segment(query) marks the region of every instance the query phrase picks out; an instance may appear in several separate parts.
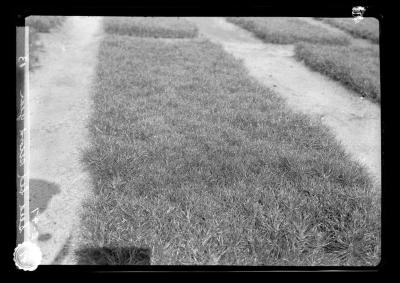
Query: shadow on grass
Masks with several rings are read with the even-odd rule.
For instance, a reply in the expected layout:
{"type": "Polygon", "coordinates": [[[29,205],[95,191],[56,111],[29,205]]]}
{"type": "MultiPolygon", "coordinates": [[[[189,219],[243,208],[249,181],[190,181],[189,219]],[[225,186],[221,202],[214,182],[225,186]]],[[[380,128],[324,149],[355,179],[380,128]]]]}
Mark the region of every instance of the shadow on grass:
{"type": "Polygon", "coordinates": [[[38,240],[43,242],[46,241],[50,240],[52,236],[50,233],[44,233],[46,234],[41,234],[38,236],[38,240]]]}
{"type": "Polygon", "coordinates": [[[82,265],[150,265],[151,252],[149,248],[126,247],[103,247],[101,248],[86,248],[76,251],[76,256],[78,259],[77,264],[82,265]]]}
{"type": "MultiPolygon", "coordinates": [[[[54,195],[60,193],[60,190],[58,184],[48,182],[40,179],[29,179],[29,193],[30,205],[31,211],[37,209],[39,210],[39,214],[43,212],[47,209],[48,204],[54,195]]],[[[36,216],[33,212],[32,218],[36,216]]]]}

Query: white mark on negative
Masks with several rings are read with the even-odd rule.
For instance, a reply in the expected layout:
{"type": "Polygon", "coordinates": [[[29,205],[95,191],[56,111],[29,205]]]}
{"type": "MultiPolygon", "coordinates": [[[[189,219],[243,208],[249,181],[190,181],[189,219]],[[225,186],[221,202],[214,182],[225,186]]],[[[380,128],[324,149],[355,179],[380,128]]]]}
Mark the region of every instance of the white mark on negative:
{"type": "Polygon", "coordinates": [[[362,19],[363,21],[363,15],[366,10],[364,7],[360,6],[357,6],[352,8],[352,16],[354,17],[353,19],[356,24],[360,22],[362,19]]]}

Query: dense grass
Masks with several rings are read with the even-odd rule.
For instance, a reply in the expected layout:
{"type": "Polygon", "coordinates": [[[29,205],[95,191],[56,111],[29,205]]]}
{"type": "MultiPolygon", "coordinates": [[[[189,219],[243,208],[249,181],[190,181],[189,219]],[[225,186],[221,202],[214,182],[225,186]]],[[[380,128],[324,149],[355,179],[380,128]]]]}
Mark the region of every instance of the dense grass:
{"type": "Polygon", "coordinates": [[[316,18],[330,24],[343,30],[358,38],[367,39],[375,43],[379,43],[379,21],[374,18],[370,18],[366,17],[361,21],[356,24],[352,18],[316,18]]]}
{"type": "MultiPolygon", "coordinates": [[[[380,102],[380,73],[379,46],[373,43],[368,47],[363,48],[352,46],[352,40],[350,37],[345,40],[341,40],[337,41],[337,35],[327,30],[312,25],[295,18],[228,18],[228,20],[252,32],[258,37],[266,42],[279,43],[291,43],[296,45],[295,52],[295,56],[311,68],[324,74],[340,82],[350,89],[354,90],[362,96],[370,99],[375,102],[380,102]]],[[[351,20],[351,26],[348,24],[347,28],[353,27],[356,30],[362,30],[363,25],[358,26],[351,20]]],[[[330,21],[341,22],[341,19],[327,19],[330,21]]],[[[364,25],[370,27],[371,23],[367,20],[364,25]]]]}
{"type": "Polygon", "coordinates": [[[106,17],[104,20],[104,30],[108,33],[112,34],[127,35],[143,37],[168,38],[191,38],[197,36],[197,30],[196,26],[182,18],[176,17],[106,17]]]}
{"type": "Polygon", "coordinates": [[[325,46],[315,45],[304,43],[296,44],[296,57],[300,60],[304,60],[305,64],[318,71],[328,76],[341,82],[350,88],[354,90],[363,96],[377,102],[380,102],[380,73],[379,48],[377,45],[365,48],[361,47],[325,46]]]}
{"type": "Polygon", "coordinates": [[[39,33],[46,33],[50,32],[55,29],[59,28],[65,21],[66,17],[64,16],[31,16],[26,18],[25,25],[29,27],[29,62],[30,62],[29,66],[30,70],[35,69],[39,64],[38,54],[43,47],[40,41],[39,33]]]}
{"type": "Polygon", "coordinates": [[[343,45],[347,45],[349,42],[349,38],[340,34],[327,33],[325,29],[308,23],[295,18],[281,17],[228,17],[227,20],[243,28],[253,32],[258,37],[269,43],[284,44],[290,44],[302,41],[313,43],[343,45]]]}
{"type": "Polygon", "coordinates": [[[84,161],[92,176],[95,197],[85,203],[85,212],[82,216],[84,243],[79,253],[79,262],[116,264],[138,262],[140,259],[131,259],[133,252],[118,252],[142,249],[150,249],[152,264],[286,265],[373,265],[379,263],[380,251],[379,204],[373,195],[371,181],[362,167],[351,161],[327,130],[318,122],[288,110],[280,98],[251,79],[240,63],[227,54],[219,47],[207,41],[194,40],[176,43],[147,38],[107,35],[101,45],[94,95],[94,114],[90,126],[92,146],[85,152],[84,161]],[[108,259],[96,260],[91,255],[101,256],[105,252],[108,259]]]}

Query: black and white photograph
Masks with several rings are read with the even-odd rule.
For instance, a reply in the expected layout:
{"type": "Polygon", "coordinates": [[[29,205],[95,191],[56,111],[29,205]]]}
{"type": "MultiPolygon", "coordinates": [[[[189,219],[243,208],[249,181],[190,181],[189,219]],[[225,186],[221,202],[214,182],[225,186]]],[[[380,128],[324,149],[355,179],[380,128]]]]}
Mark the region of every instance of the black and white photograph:
{"type": "Polygon", "coordinates": [[[14,257],[16,269],[36,271],[47,265],[148,266],[262,267],[377,267],[381,260],[381,216],[382,190],[380,18],[368,13],[368,7],[357,6],[350,10],[347,17],[239,16],[182,16],[30,15],[25,18],[25,26],[18,28],[20,53],[16,59],[21,89],[17,94],[21,132],[17,143],[19,165],[23,171],[18,176],[17,242],[14,257]]]}

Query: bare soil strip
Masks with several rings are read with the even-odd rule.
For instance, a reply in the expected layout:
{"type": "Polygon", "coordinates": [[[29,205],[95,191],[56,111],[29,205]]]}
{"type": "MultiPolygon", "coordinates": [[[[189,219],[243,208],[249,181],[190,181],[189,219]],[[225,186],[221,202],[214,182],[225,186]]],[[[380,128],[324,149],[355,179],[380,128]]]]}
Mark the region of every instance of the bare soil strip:
{"type": "Polygon", "coordinates": [[[289,106],[297,110],[318,118],[333,131],[337,138],[354,159],[367,167],[376,183],[377,191],[380,191],[381,175],[381,133],[380,106],[363,99],[340,84],[310,69],[294,58],[294,45],[286,45],[267,44],[256,38],[250,33],[226,21],[222,18],[187,18],[196,23],[202,36],[206,37],[214,42],[222,45],[224,49],[235,57],[242,60],[251,75],[258,79],[261,83],[274,90],[285,98],[289,106]]]}
{"type": "Polygon", "coordinates": [[[77,241],[80,203],[90,192],[90,186],[88,174],[84,171],[80,161],[81,150],[87,146],[87,131],[86,124],[91,111],[90,84],[94,74],[97,54],[101,33],[100,19],[95,17],[68,17],[60,31],[40,35],[44,45],[44,51],[41,55],[40,60],[41,67],[30,76],[30,96],[29,101],[31,145],[30,150],[31,159],[30,164],[30,194],[31,210],[39,208],[38,222],[36,226],[38,233],[37,242],[43,253],[43,259],[42,264],[74,264],[72,252],[77,241]]]}

